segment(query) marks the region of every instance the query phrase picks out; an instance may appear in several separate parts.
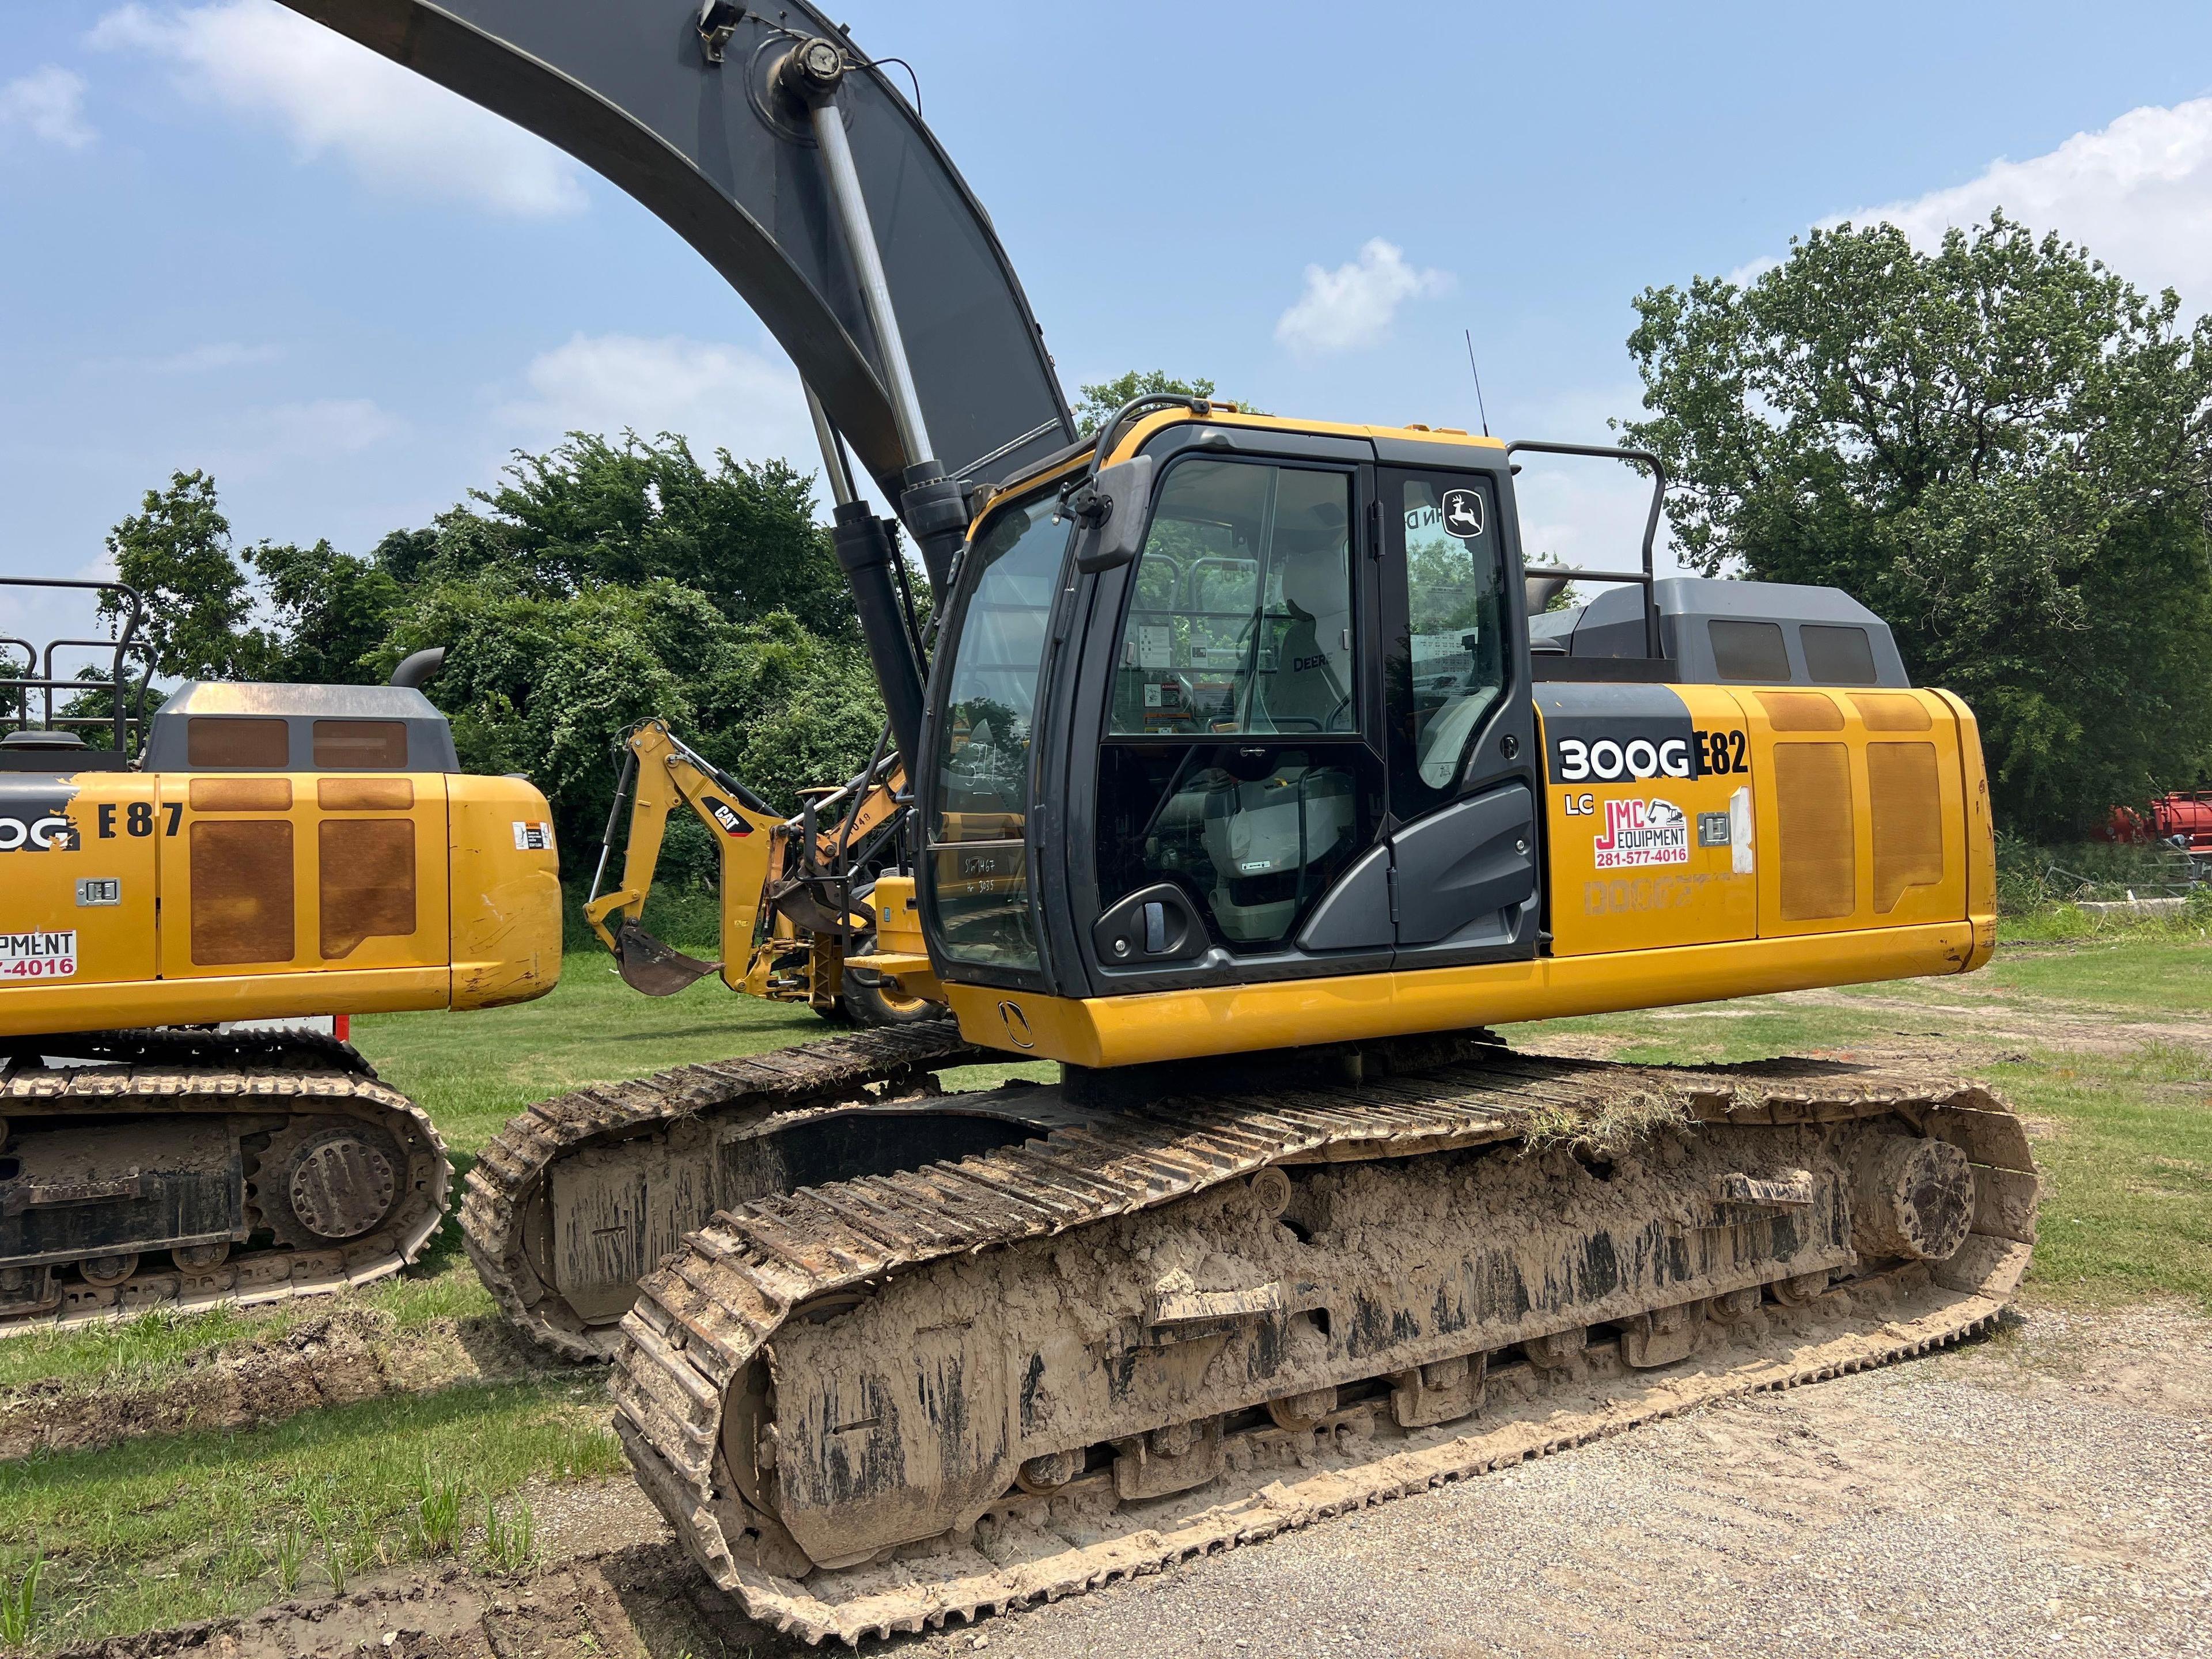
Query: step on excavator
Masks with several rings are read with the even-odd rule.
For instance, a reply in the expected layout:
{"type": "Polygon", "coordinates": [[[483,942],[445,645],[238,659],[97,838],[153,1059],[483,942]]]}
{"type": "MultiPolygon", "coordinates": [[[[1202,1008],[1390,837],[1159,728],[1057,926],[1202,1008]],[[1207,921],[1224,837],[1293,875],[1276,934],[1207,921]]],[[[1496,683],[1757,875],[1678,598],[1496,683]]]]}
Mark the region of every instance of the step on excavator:
{"type": "Polygon", "coordinates": [[[1666,479],[1650,454],[1255,414],[1194,397],[1142,397],[1080,437],[992,224],[883,66],[809,4],[685,0],[287,0],[291,6],[556,143],[655,211],[720,271],[788,350],[813,398],[844,567],[913,797],[902,874],[876,881],[874,970],[955,1016],[550,1101],[509,1126],[472,1171],[469,1224],[501,1297],[570,1351],[611,1354],[617,1429],[640,1480],[704,1570],[753,1616],[814,1642],[911,1631],[1076,1592],[1752,1389],[1791,1386],[1954,1343],[1995,1320],[2029,1260],[2038,1181],[2018,1118],[1973,1083],[1806,1060],[1701,1070],[1543,1058],[1497,1042],[1494,1024],[1978,968],[1995,947],[1993,833],[1975,718],[1956,696],[1913,685],[1881,619],[1833,590],[1654,578],[1652,549],[1666,479]],[[1559,452],[1640,467],[1654,484],[1640,566],[1562,573],[1526,562],[1515,502],[1516,458],[1559,452]],[[848,446],[921,554],[942,623],[927,660],[897,592],[894,529],[851,487],[848,446]],[[981,1059],[1058,1061],[1055,1082],[948,1095],[941,1071],[981,1059]],[[1568,577],[1606,590],[1573,611],[1532,617],[1532,593],[1568,577]]]}
{"type": "Polygon", "coordinates": [[[544,994],[562,964],[557,860],[546,801],[527,782],[462,775],[447,723],[419,689],[443,653],[418,653],[383,687],[184,683],[149,717],[139,595],[125,584],[0,578],[0,601],[42,588],[106,600],[118,623],[112,637],[46,642],[0,635],[0,1335],[219,1304],[247,1304],[341,1290],[395,1273],[417,1257],[446,1215],[451,1168],[430,1119],[343,1041],[299,1024],[332,1013],[493,1007],[544,994]],[[99,678],[70,671],[86,653],[106,659],[99,678]]]}

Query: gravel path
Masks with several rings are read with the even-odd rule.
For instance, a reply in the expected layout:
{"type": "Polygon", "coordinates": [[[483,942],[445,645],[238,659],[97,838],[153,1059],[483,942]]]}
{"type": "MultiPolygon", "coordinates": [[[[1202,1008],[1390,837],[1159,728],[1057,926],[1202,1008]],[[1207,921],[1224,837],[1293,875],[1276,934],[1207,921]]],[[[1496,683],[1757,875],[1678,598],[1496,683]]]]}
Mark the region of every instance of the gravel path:
{"type": "Polygon", "coordinates": [[[989,1651],[1006,1659],[1117,1659],[1133,1655],[2199,1655],[2212,1650],[2212,1325],[2177,1312],[2140,1311],[2101,1317],[2036,1313],[1999,1339],[1929,1360],[1729,1405],[1092,1596],[903,1644],[902,1653],[989,1651]]]}

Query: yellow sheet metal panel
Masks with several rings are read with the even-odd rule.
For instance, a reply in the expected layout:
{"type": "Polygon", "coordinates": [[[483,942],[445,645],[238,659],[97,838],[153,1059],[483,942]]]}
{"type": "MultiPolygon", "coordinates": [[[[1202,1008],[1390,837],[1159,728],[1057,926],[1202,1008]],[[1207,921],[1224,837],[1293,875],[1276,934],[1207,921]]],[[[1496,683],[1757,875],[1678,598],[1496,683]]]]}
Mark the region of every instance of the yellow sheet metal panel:
{"type": "Polygon", "coordinates": [[[1685,716],[1638,740],[1633,724],[1602,727],[1617,734],[1589,740],[1571,766],[1557,764],[1558,735],[1584,724],[1574,717],[1577,690],[1557,684],[1541,687],[1538,712],[1547,757],[1547,840],[1553,953],[1563,957],[1750,939],[1757,933],[1757,896],[1751,829],[1749,773],[1735,764],[1747,754],[1746,721],[1735,701],[1718,687],[1664,687],[1685,716]]]}
{"type": "Polygon", "coordinates": [[[1668,949],[1316,980],[1288,981],[1078,1000],[957,983],[945,988],[967,1040],[1026,1058],[1109,1066],[1719,1000],[1744,995],[1961,971],[1975,947],[1972,927],[1959,922],[1857,930],[1668,949]]]}
{"type": "Polygon", "coordinates": [[[1949,692],[1938,690],[1929,694],[1949,711],[1955,721],[1965,811],[1962,856],[1966,866],[1967,914],[1974,927],[1975,944],[1968,970],[1983,967],[1995,950],[1996,939],[1996,880],[1994,823],[1985,763],[1976,717],[1963,701],[1949,692]]]}
{"type": "Polygon", "coordinates": [[[163,827],[151,778],[123,772],[88,772],[72,775],[0,774],[0,1031],[13,1036],[45,1030],[70,994],[152,977],[155,970],[156,850],[163,827]]]}
{"type": "MultiPolygon", "coordinates": [[[[283,776],[164,775],[158,779],[163,907],[160,950],[161,975],[175,980],[252,968],[268,974],[443,967],[451,960],[447,887],[447,777],[439,774],[329,778],[294,774],[283,776]]],[[[356,1012],[334,1006],[319,1012],[356,1012]]]]}
{"type": "Polygon", "coordinates": [[[1873,862],[1873,904],[1878,916],[1893,915],[1908,889],[1942,882],[1946,868],[1939,755],[1934,742],[1869,742],[1866,750],[1873,862]]]}
{"type": "Polygon", "coordinates": [[[553,989],[560,975],[562,934],[559,866],[548,806],[542,794],[525,780],[453,774],[443,780],[450,817],[452,1006],[457,1009],[489,1007],[532,1000],[553,989]]]}
{"type": "Polygon", "coordinates": [[[1729,693],[1743,710],[1750,735],[1762,938],[1945,922],[1968,917],[1969,814],[1962,744],[1971,741],[1971,715],[1962,728],[1958,701],[1936,690],[1743,690],[1729,693]]]}
{"type": "Polygon", "coordinates": [[[1850,747],[1840,742],[1776,742],[1771,751],[1772,791],[1777,833],[1773,849],[1778,915],[1786,922],[1850,918],[1856,908],[1857,867],[1856,825],[1850,747]]]}
{"type": "Polygon", "coordinates": [[[433,968],[271,974],[252,969],[176,980],[149,979],[106,985],[65,982],[56,986],[35,1018],[19,1012],[0,994],[0,1030],[14,1033],[58,1033],[167,1024],[198,1024],[248,1019],[287,1019],[338,1012],[372,1013],[441,1009],[447,1005],[452,975],[441,964],[433,968]]]}

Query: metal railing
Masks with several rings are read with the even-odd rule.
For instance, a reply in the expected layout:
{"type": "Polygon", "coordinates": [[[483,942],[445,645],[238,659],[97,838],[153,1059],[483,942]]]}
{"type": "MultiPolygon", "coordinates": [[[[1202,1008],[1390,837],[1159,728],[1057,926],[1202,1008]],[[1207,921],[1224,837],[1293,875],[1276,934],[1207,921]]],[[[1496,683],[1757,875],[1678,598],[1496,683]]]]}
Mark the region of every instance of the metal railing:
{"type": "Polygon", "coordinates": [[[61,637],[39,646],[15,634],[0,634],[0,652],[21,652],[20,665],[0,659],[0,732],[112,727],[114,750],[129,753],[133,738],[143,733],[153,664],[139,637],[144,614],[143,601],[136,589],[125,583],[86,580],[0,576],[0,588],[87,592],[113,598],[121,622],[112,638],[61,637]],[[58,657],[61,652],[88,650],[109,654],[108,672],[103,678],[62,674],[58,657]],[[106,713],[71,713],[68,700],[57,711],[57,692],[71,698],[103,690],[108,695],[106,713]],[[133,684],[129,665],[134,655],[143,666],[133,684]]]}

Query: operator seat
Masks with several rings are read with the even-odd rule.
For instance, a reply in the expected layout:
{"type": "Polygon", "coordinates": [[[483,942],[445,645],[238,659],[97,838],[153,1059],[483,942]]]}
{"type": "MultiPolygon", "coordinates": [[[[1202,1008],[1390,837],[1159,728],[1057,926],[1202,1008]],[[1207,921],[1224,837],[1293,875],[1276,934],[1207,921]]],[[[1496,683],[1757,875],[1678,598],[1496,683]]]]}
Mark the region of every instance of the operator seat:
{"type": "Polygon", "coordinates": [[[1292,616],[1278,643],[1273,665],[1261,676],[1260,707],[1270,724],[1284,732],[1342,732],[1354,729],[1348,544],[1341,521],[1309,524],[1278,523],[1274,538],[1281,556],[1281,593],[1292,616]]]}

